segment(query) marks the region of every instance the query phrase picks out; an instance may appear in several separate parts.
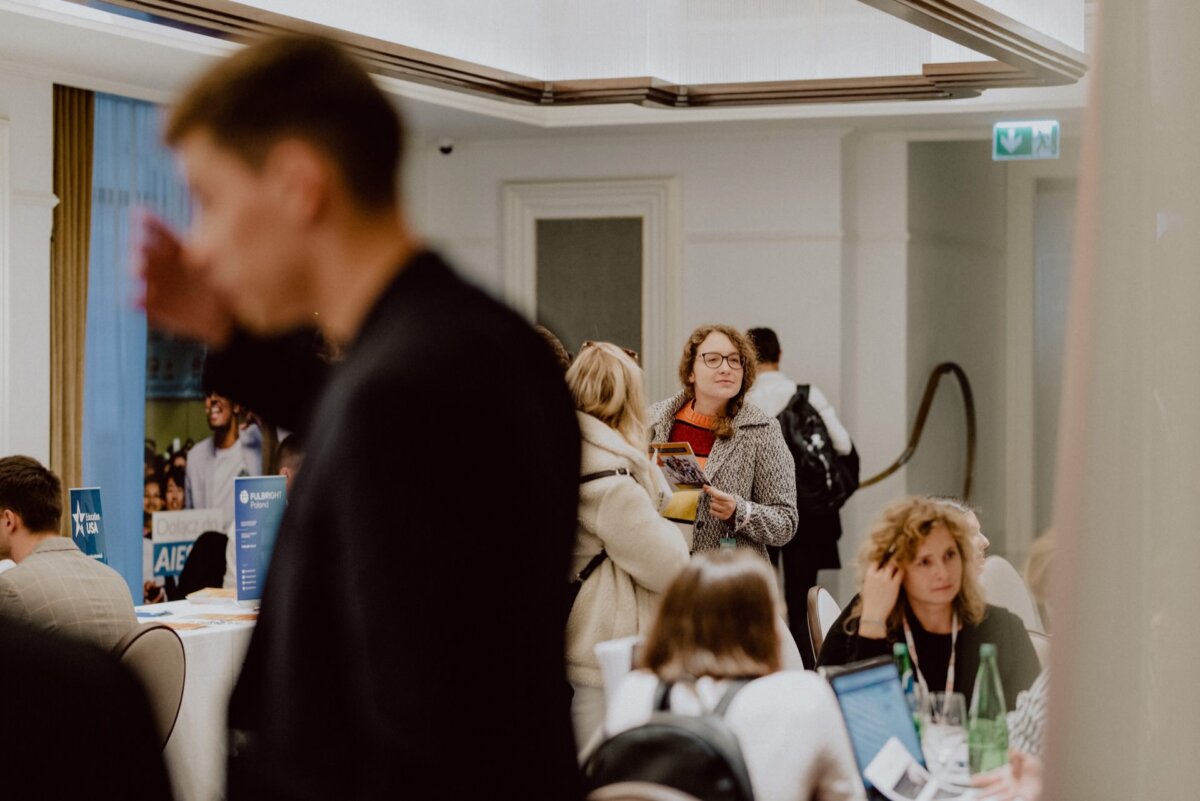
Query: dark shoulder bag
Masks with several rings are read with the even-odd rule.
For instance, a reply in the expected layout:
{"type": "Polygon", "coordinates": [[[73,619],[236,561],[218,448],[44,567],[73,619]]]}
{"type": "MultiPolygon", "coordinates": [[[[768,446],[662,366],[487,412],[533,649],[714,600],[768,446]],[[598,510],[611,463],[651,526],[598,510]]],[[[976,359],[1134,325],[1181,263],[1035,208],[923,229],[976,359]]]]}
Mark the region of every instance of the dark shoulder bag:
{"type": "MultiPolygon", "coordinates": [[[[607,558],[606,551],[602,549],[599,553],[595,555],[579,573],[571,579],[568,586],[567,609],[568,617],[578,596],[583,584],[590,576],[607,558]]],[[[580,479],[580,484],[607,477],[619,475],[632,476],[631,472],[626,468],[616,468],[583,475],[580,479]]]]}

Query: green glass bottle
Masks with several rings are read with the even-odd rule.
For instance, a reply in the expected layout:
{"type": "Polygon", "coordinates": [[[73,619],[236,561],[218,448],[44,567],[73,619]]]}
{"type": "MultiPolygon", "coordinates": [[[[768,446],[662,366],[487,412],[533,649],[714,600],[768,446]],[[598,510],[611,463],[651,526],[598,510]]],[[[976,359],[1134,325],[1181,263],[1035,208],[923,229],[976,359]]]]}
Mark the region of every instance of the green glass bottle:
{"type": "Polygon", "coordinates": [[[968,715],[968,738],[970,769],[973,774],[986,772],[1008,763],[1008,736],[1005,698],[996,661],[996,646],[989,642],[980,645],[980,665],[977,673],[968,715]]]}
{"type": "Polygon", "coordinates": [[[899,673],[902,688],[916,727],[919,737],[920,731],[920,720],[919,716],[920,700],[917,695],[914,673],[906,643],[898,642],[893,644],[893,657],[899,673]]]}

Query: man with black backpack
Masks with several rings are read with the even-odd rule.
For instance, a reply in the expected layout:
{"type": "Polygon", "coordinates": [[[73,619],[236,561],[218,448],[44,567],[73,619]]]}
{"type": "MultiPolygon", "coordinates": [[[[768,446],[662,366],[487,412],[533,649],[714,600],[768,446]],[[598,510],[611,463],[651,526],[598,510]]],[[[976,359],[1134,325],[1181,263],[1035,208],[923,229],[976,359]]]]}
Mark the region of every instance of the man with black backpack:
{"type": "Polygon", "coordinates": [[[807,593],[817,582],[818,570],[841,568],[837,544],[842,532],[839,509],[858,487],[859,460],[849,434],[838,419],[832,406],[816,386],[798,384],[778,370],[782,352],[776,332],[769,328],[753,328],[747,332],[758,352],[758,377],[745,399],[779,420],[796,468],[798,525],[797,534],[785,547],[768,549],[774,564],[782,560],[789,626],[799,648],[806,668],[814,668],[816,656],[811,650],[807,626],[807,593]]]}

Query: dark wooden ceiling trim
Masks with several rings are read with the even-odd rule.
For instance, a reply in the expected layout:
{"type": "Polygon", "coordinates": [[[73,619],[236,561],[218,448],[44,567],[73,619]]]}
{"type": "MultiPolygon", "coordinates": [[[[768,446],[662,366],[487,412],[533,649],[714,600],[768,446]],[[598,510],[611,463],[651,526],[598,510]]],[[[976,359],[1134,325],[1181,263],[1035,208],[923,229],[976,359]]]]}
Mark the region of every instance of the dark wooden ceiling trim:
{"type": "Polygon", "coordinates": [[[1085,55],[1061,42],[992,9],[975,0],[859,0],[865,4],[1035,76],[1044,85],[1062,85],[1076,82],[1085,74],[1087,67],[1085,55]]]}
{"type": "MultiPolygon", "coordinates": [[[[1026,68],[1005,60],[925,65],[922,75],[689,85],[672,84],[653,77],[609,78],[550,82],[288,17],[228,0],[185,2],[178,0],[106,0],[112,4],[151,14],[165,22],[223,39],[248,43],[276,33],[297,32],[324,36],[341,42],[376,74],[528,104],[563,106],[629,103],[672,108],[947,99],[975,96],[989,88],[1047,84],[1045,70],[1026,68]]],[[[956,5],[939,0],[861,0],[877,6],[956,5]]],[[[1019,32],[1024,42],[1040,38],[1043,49],[1054,42],[1025,28],[1019,32]]],[[[972,0],[957,0],[957,5],[974,4],[972,0]]]]}

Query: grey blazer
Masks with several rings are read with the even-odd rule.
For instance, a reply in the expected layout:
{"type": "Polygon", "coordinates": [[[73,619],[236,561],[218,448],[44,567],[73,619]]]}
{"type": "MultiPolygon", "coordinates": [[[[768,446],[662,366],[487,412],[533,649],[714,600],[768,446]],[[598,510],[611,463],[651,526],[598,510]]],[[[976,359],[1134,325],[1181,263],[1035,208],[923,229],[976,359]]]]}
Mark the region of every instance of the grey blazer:
{"type": "Polygon", "coordinates": [[[138,624],[129,587],[115,570],[82,553],[70,538],[54,536],[46,539],[16,566],[0,575],[0,614],[22,621],[36,628],[54,631],[91,642],[107,650],[112,649],[122,637],[138,624]]]}
{"type": "MultiPolygon", "coordinates": [[[[781,546],[792,540],[798,525],[794,462],[783,438],[779,423],[753,404],[745,403],[733,420],[734,434],[729,438],[716,440],[704,471],[715,488],[738,495],[736,512],[731,521],[720,521],[710,514],[707,494],[701,497],[696,519],[693,551],[718,550],[721,537],[734,536],[739,548],[751,548],[766,558],[766,545],[781,546]]],[[[686,394],[682,391],[673,397],[652,405],[649,418],[653,442],[668,441],[676,412],[687,402],[686,394]]]]}

